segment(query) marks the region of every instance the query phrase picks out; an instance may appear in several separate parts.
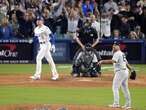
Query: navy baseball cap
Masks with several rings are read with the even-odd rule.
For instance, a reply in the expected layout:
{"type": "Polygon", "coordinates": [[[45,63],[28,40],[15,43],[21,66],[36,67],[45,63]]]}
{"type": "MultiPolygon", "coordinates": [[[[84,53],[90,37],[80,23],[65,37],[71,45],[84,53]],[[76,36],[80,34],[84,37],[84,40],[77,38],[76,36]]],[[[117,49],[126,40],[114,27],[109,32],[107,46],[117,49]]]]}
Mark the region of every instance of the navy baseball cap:
{"type": "Polygon", "coordinates": [[[37,19],[38,20],[42,20],[43,22],[44,18],[42,16],[38,16],[37,19]]]}

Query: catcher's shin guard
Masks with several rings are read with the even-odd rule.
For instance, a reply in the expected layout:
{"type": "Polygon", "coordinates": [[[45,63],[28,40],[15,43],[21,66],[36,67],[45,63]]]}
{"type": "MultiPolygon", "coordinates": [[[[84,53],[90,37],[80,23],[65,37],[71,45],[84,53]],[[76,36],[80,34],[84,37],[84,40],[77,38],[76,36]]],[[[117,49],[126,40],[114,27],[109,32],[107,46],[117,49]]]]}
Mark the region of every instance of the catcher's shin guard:
{"type": "Polygon", "coordinates": [[[93,63],[93,66],[90,70],[90,76],[93,77],[98,77],[98,73],[96,67],[97,69],[97,63],[93,63]]]}
{"type": "Polygon", "coordinates": [[[96,68],[93,68],[90,72],[90,76],[93,77],[98,77],[98,72],[97,74],[96,68]]]}
{"type": "Polygon", "coordinates": [[[93,63],[92,74],[91,72],[92,76],[91,74],[92,77],[96,77],[101,75],[101,66],[99,65],[96,64],[98,63],[93,63]]]}
{"type": "Polygon", "coordinates": [[[100,76],[101,74],[101,66],[96,64],[96,71],[97,71],[100,76]]]}
{"type": "Polygon", "coordinates": [[[72,68],[72,74],[71,72],[72,76],[79,77],[80,75],[80,73],[79,66],[77,66],[73,65],[72,68]]]}

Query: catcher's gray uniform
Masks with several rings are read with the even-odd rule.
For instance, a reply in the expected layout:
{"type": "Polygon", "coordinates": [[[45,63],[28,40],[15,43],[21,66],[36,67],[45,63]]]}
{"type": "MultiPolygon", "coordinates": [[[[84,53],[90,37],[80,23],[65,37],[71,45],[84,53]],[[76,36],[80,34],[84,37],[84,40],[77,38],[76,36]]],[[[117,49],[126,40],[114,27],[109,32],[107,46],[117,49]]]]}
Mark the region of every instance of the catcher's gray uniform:
{"type": "Polygon", "coordinates": [[[83,77],[84,76],[88,76],[95,77],[99,75],[97,74],[101,74],[100,71],[100,67],[98,66],[97,65],[98,60],[101,60],[101,58],[99,55],[100,58],[96,58],[99,56],[97,54],[96,56],[96,50],[94,50],[90,45],[89,48],[86,44],[85,49],[86,50],[80,50],[82,49],[78,50],[78,51],[75,56],[73,62],[73,70],[72,75],[76,76],[80,76],[82,72],[83,77]]]}

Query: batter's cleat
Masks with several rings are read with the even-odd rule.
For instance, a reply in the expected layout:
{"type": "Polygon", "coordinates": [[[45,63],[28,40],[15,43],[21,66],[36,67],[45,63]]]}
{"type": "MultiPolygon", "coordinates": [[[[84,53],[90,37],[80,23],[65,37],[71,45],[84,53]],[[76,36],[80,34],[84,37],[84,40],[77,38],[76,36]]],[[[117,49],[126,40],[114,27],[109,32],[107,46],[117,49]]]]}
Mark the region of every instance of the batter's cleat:
{"type": "Polygon", "coordinates": [[[108,105],[108,107],[113,108],[120,108],[120,105],[118,104],[110,104],[112,105],[108,105]]]}
{"type": "Polygon", "coordinates": [[[125,105],[120,108],[122,108],[126,110],[132,109],[133,108],[129,105],[125,105]]]}
{"type": "Polygon", "coordinates": [[[40,77],[32,76],[30,76],[31,79],[36,80],[40,80],[40,77]]]}
{"type": "Polygon", "coordinates": [[[54,81],[59,79],[59,75],[56,75],[54,76],[50,79],[54,80],[54,81]]]}

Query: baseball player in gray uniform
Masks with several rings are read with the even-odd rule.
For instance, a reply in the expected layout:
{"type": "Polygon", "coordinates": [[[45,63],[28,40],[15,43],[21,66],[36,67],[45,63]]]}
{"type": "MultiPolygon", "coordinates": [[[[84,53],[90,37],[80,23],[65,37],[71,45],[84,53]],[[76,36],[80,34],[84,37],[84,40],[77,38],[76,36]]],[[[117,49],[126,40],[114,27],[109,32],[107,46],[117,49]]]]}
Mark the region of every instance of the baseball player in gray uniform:
{"type": "Polygon", "coordinates": [[[52,80],[56,80],[60,77],[59,76],[57,72],[55,64],[51,55],[51,49],[55,50],[54,49],[54,45],[51,45],[50,41],[50,37],[52,33],[51,32],[49,28],[43,24],[43,19],[40,15],[38,18],[37,16],[37,26],[34,30],[35,37],[38,39],[39,44],[39,48],[38,53],[36,59],[36,71],[34,75],[30,77],[31,79],[35,80],[39,80],[41,77],[42,64],[42,60],[45,56],[46,59],[49,63],[51,67],[52,76],[52,80]]]}
{"type": "Polygon", "coordinates": [[[113,91],[114,101],[112,105],[109,105],[109,107],[118,108],[120,107],[119,100],[119,90],[120,86],[122,89],[122,93],[123,91],[126,101],[126,102],[124,106],[121,107],[125,109],[126,109],[126,110],[131,108],[131,98],[130,93],[128,87],[128,81],[129,73],[128,69],[132,69],[130,65],[128,63],[126,59],[126,57],[124,53],[120,50],[120,46],[119,46],[120,44],[116,42],[115,44],[114,42],[113,49],[113,56],[111,60],[102,60],[97,64],[100,64],[105,63],[105,64],[109,63],[113,63],[114,69],[114,73],[115,73],[113,81],[112,89],[113,91]]]}

